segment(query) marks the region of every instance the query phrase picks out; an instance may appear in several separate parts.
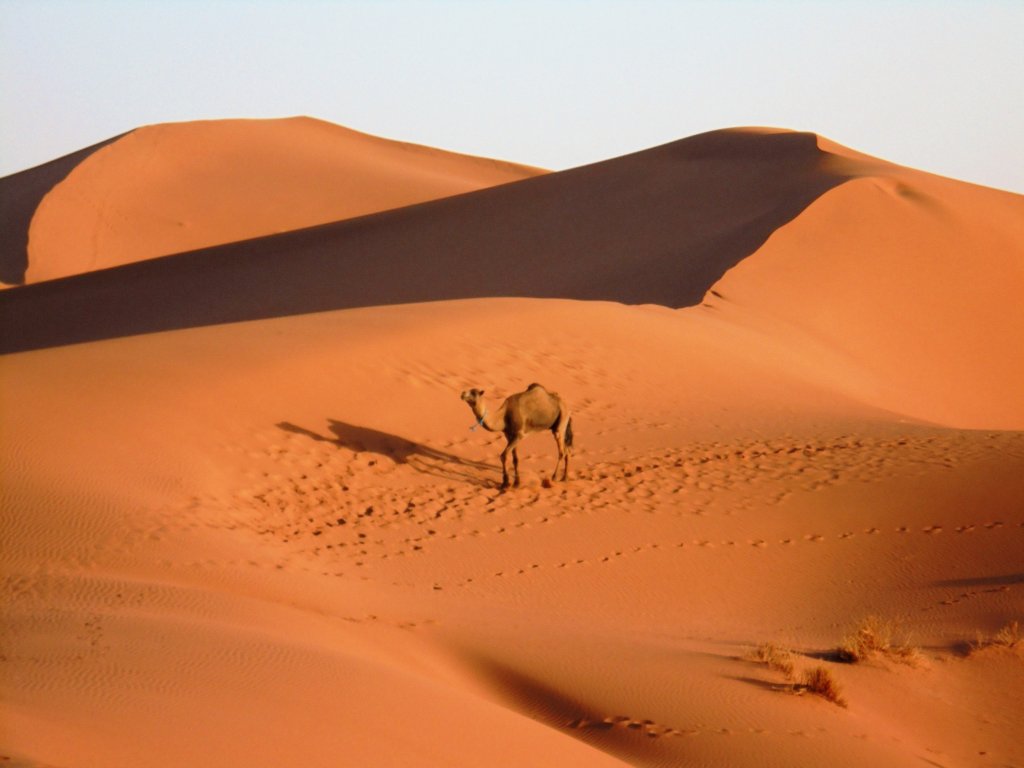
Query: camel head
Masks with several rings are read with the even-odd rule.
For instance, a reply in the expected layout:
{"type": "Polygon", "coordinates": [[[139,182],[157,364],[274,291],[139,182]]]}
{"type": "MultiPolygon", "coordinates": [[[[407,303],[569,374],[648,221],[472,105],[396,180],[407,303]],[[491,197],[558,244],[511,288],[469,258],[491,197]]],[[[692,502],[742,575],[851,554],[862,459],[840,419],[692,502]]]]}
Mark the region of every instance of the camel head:
{"type": "Polygon", "coordinates": [[[477,403],[484,395],[484,390],[474,388],[462,392],[461,399],[468,403],[471,407],[475,407],[477,403]]]}

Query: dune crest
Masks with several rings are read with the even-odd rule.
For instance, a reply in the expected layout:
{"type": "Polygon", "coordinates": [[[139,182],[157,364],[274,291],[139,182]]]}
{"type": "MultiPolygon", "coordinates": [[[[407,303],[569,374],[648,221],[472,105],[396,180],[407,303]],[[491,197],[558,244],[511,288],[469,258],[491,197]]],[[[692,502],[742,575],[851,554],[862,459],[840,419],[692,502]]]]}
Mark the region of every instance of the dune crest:
{"type": "MultiPolygon", "coordinates": [[[[1024,324],[1019,306],[1024,287],[1024,197],[893,165],[822,140],[837,170],[851,179],[820,197],[794,220],[778,230],[757,252],[726,273],[705,299],[705,304],[747,326],[787,337],[793,345],[810,344],[822,359],[828,356],[846,361],[832,378],[835,387],[868,402],[917,419],[966,428],[1024,429],[1024,324]]],[[[818,371],[829,377],[826,365],[818,371]]]]}
{"type": "Polygon", "coordinates": [[[539,169],[379,138],[315,119],[301,117],[269,120],[219,120],[153,125],[136,129],[85,158],[43,198],[30,223],[26,282],[32,283],[176,253],[345,219],[527,178],[543,172],[539,169]]]}
{"type": "Polygon", "coordinates": [[[830,170],[813,134],[723,129],[600,163],[367,216],[51,281],[0,294],[0,350],[7,351],[192,326],[351,307],[490,296],[596,299],[677,307],[695,304],[725,271],[758,249],[777,228],[794,218],[816,198],[848,177],[830,170]]]}
{"type": "MultiPolygon", "coordinates": [[[[897,414],[952,426],[980,428],[1024,427],[1024,360],[1024,332],[1015,298],[1024,294],[1024,197],[931,175],[851,151],[814,134],[768,129],[733,129],[711,132],[601,163],[349,220],[147,261],[0,293],[0,351],[14,351],[157,331],[353,307],[493,296],[594,299],[682,307],[700,304],[763,336],[792,360],[809,360],[808,375],[897,414]]],[[[334,127],[303,123],[304,129],[334,131],[334,127]]]]}
{"type": "Polygon", "coordinates": [[[31,221],[41,201],[53,188],[90,155],[120,137],[116,137],[13,175],[0,179],[0,289],[24,283],[28,260],[28,240],[31,221]]]}

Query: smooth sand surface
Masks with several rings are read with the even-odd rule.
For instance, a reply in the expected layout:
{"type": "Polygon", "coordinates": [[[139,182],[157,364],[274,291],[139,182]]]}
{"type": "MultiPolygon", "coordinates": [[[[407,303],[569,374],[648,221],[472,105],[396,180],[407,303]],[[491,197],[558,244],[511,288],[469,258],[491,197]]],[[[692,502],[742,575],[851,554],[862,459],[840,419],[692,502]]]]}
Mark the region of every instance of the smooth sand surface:
{"type": "Polygon", "coordinates": [[[28,262],[29,233],[32,220],[40,204],[53,188],[90,155],[120,136],[16,174],[0,179],[0,219],[3,225],[0,229],[0,289],[15,285],[24,285],[28,262]]]}
{"type": "MultiPolygon", "coordinates": [[[[309,117],[267,120],[219,120],[153,125],[132,131],[98,148],[66,158],[61,175],[45,174],[50,188],[32,209],[31,217],[6,231],[23,232],[28,245],[23,255],[4,244],[4,262],[19,255],[28,263],[22,280],[4,275],[5,283],[37,282],[191,250],[346,219],[527,178],[542,173],[539,169],[379,138],[309,117]]],[[[0,199],[27,185],[28,177],[41,177],[38,168],[0,180],[0,199]]]]}
{"type": "MultiPolygon", "coordinates": [[[[289,292],[338,275],[309,252],[338,245],[344,224],[311,231],[289,268],[309,275],[278,287],[297,310],[257,317],[264,268],[281,238],[240,246],[229,274],[249,276],[225,301],[241,315],[218,325],[204,315],[202,256],[225,255],[216,249],[57,282],[91,300],[158,276],[194,279],[196,321],[146,333],[116,311],[104,339],[75,344],[55,325],[29,350],[0,358],[4,615],[0,630],[0,753],[11,764],[49,766],[277,765],[468,766],[1003,766],[1024,764],[1024,648],[977,643],[1024,614],[1024,368],[1022,199],[857,156],[824,141],[793,134],[804,171],[770,191],[741,188],[753,164],[768,178],[775,133],[741,132],[751,142],[712,141],[716,151],[679,159],[674,173],[709,178],[732,166],[735,194],[752,202],[707,216],[706,240],[736,244],[732,265],[694,268],[673,305],[627,305],[593,292],[655,292],[656,280],[618,285],[608,246],[594,266],[556,284],[566,297],[497,298],[484,277],[426,270],[446,256],[415,247],[430,218],[492,211],[555,180],[581,191],[580,176],[616,188],[599,170],[626,171],[614,161],[362,220],[409,242],[405,264],[439,300],[404,303],[377,285],[373,306],[324,307],[289,292]],[[532,434],[521,446],[522,487],[499,493],[501,436],[479,430],[458,392],[481,386],[492,404],[537,380],[571,404],[576,445],[567,484],[546,482],[556,457],[550,435],[532,434]],[[843,664],[835,650],[870,615],[895,624],[891,641],[917,649],[843,664]],[[803,689],[801,674],[820,665],[838,683],[845,707],[803,689]],[[792,677],[753,658],[766,642],[789,653],[792,677]],[[718,268],[701,301],[683,300],[718,268]],[[771,210],[750,236],[752,209],[771,210]],[[451,282],[477,297],[443,295],[451,282]]],[[[4,291],[4,320],[40,319],[50,295],[41,284],[4,291]]],[[[621,245],[620,257],[667,275],[674,271],[644,248],[621,245]]],[[[399,258],[360,224],[364,257],[399,258]]],[[[687,210],[687,190],[665,184],[675,206],[687,210]]],[[[638,206],[633,231],[643,231],[649,208],[638,206]]]]}

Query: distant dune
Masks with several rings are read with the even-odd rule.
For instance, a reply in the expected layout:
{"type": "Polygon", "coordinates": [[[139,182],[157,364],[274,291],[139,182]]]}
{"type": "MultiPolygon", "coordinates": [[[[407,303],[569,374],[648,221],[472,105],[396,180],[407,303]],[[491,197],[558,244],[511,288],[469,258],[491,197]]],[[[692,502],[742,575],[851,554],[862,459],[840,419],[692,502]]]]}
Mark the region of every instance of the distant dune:
{"type": "Polygon", "coordinates": [[[42,263],[82,273],[31,283],[0,291],[0,762],[31,766],[142,768],[165,766],[609,766],[864,767],[1024,765],[1024,632],[1024,314],[1024,198],[871,159],[813,134],[761,129],[721,130],[590,166],[552,174],[375,140],[311,120],[153,127],[2,182],[21,222],[36,205],[54,245],[42,263]],[[499,492],[502,435],[481,430],[458,393],[483,387],[489,409],[535,380],[560,394],[571,409],[575,442],[567,483],[550,482],[555,442],[542,431],[519,444],[521,487],[499,492]],[[143,157],[159,138],[224,131],[214,155],[245,183],[224,188],[197,168],[143,157]],[[176,232],[223,237],[234,216],[290,230],[155,258],[176,232]],[[138,209],[107,218],[89,168],[109,179],[147,178],[138,209]],[[319,207],[334,161],[362,169],[352,198],[391,210],[319,207]],[[118,267],[58,244],[86,225],[123,246],[118,267]],[[256,192],[258,176],[292,183],[271,206],[256,192]],[[340,218],[297,230],[288,196],[299,210],[340,218]],[[223,197],[240,207],[200,222],[199,213],[223,197]],[[289,144],[260,143],[309,133],[309,154],[289,144]],[[478,190],[435,200],[458,179],[478,190]],[[391,193],[412,188],[426,195],[406,206],[391,193]]]}
{"type": "MultiPolygon", "coordinates": [[[[598,164],[350,220],[209,248],[0,293],[1,349],[7,352],[157,331],[353,307],[477,297],[513,296],[651,303],[676,308],[706,303],[757,327],[781,327],[793,342],[816,344],[849,363],[840,385],[868,401],[923,419],[962,426],[1024,426],[1024,362],[1014,350],[1024,349],[1024,331],[1015,297],[1023,295],[1024,197],[937,177],[854,153],[811,134],[750,129],[713,132],[598,164]],[[907,364],[902,357],[910,349],[927,353],[907,364]]],[[[334,131],[318,124],[299,123],[304,129],[334,131]]]]}
{"type": "MultiPolygon", "coordinates": [[[[315,119],[302,117],[276,120],[220,120],[147,126],[61,161],[62,179],[47,175],[51,187],[34,209],[28,234],[27,271],[21,281],[12,266],[5,267],[4,282],[37,282],[156,257],[345,219],[535,176],[539,169],[378,138],[315,119]]],[[[0,180],[0,199],[13,195],[40,176],[35,169],[0,180]]],[[[4,264],[26,258],[12,243],[4,242],[4,264]]],[[[11,228],[16,231],[29,224],[24,219],[11,228]]]]}
{"type": "Polygon", "coordinates": [[[695,304],[726,270],[755,251],[776,229],[792,219],[823,192],[849,178],[829,165],[831,156],[818,149],[815,135],[785,132],[720,131],[586,167],[361,218],[129,265],[118,269],[34,285],[3,295],[3,350],[20,349],[159,330],[349,307],[483,296],[567,297],[682,306],[695,304]]]}

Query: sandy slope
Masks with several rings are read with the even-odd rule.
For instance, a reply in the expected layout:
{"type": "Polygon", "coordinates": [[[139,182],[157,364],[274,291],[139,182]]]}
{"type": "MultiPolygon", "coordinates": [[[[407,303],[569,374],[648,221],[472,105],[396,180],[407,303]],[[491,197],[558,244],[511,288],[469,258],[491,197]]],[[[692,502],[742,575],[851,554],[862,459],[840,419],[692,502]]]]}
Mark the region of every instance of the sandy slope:
{"type": "Polygon", "coordinates": [[[1024,197],[893,166],[840,156],[836,159],[854,179],[825,194],[805,211],[795,226],[781,228],[754,257],[741,263],[716,286],[710,304],[720,307],[729,302],[750,323],[763,329],[782,324],[787,332],[812,340],[849,364],[835,386],[902,412],[940,423],[972,427],[1024,427],[1024,314],[1019,297],[1024,295],[1024,197]],[[848,376],[849,367],[866,368],[870,376],[848,376]]]}
{"type": "Polygon", "coordinates": [[[11,351],[160,330],[351,307],[491,296],[598,299],[679,307],[698,303],[725,271],[757,250],[777,230],[822,194],[848,178],[812,134],[744,129],[712,132],[589,166],[319,227],[132,264],[116,269],[28,286],[23,290],[0,292],[0,351],[11,351]]]}
{"type": "Polygon", "coordinates": [[[949,765],[1018,763],[1024,701],[1001,681],[1020,674],[1020,659],[1008,653],[964,659],[960,644],[1020,614],[1024,441],[1020,433],[963,431],[912,425],[852,402],[774,364],[776,350],[705,308],[679,312],[605,304],[494,300],[339,312],[170,333],[19,355],[4,360],[5,508],[4,741],[9,753],[56,765],[158,765],[170,759],[212,764],[600,765],[599,749],[632,764],[903,765],[924,757],[949,765]],[[532,437],[524,458],[525,488],[498,495],[495,439],[467,429],[473,418],[456,397],[460,387],[538,381],[573,397],[578,447],[572,483],[549,490],[538,485],[554,458],[547,436],[532,437]],[[771,640],[810,653],[830,648],[858,620],[871,613],[900,619],[928,658],[928,667],[828,665],[843,685],[849,709],[771,689],[785,681],[741,657],[756,644],[771,640]]]}
{"type": "MultiPolygon", "coordinates": [[[[531,177],[542,172],[538,169],[382,139],[309,117],[271,120],[219,120],[155,125],[139,128],[82,157],[61,179],[54,179],[28,220],[18,223],[27,228],[27,283],[36,282],[214,245],[350,218],[531,177]]],[[[25,185],[21,173],[0,181],[0,189],[25,185]]]]}
{"type": "MultiPolygon", "coordinates": [[[[1020,199],[857,157],[826,144],[818,157],[798,139],[804,201],[716,282],[702,304],[678,310],[598,301],[481,298],[321,311],[102,340],[6,355],[1,359],[4,619],[0,636],[0,754],[29,765],[502,765],[999,766],[1024,764],[1024,659],[1011,649],[965,654],[966,642],[1024,616],[1024,432],[1013,382],[1019,382],[1020,199]],[[474,384],[498,398],[535,380],[561,392],[572,404],[577,446],[569,484],[543,486],[554,460],[553,441],[541,434],[524,443],[522,489],[498,493],[500,437],[479,431],[457,393],[474,384]],[[917,667],[883,659],[841,665],[828,652],[870,613],[898,621],[922,657],[917,667]],[[848,707],[792,692],[784,675],[745,658],[764,641],[793,649],[797,671],[823,664],[841,684],[848,707]]],[[[534,188],[543,199],[555,175],[383,217],[371,230],[356,228],[363,245],[421,234],[432,217],[488,211],[534,188]]],[[[91,300],[142,275],[187,276],[199,255],[60,282],[91,300]]],[[[253,314],[266,251],[252,245],[231,267],[250,281],[226,302],[253,314]]],[[[747,167],[724,143],[722,156],[679,159],[678,173],[747,167]]],[[[708,217],[707,240],[740,243],[750,218],[708,217]]],[[[23,319],[51,293],[30,286],[9,291],[5,311],[23,319]]],[[[307,234],[309,249],[336,247],[338,227],[307,234]]],[[[574,289],[589,299],[595,273],[620,290],[598,261],[574,289]]],[[[300,249],[293,254],[311,278],[332,274],[300,249]]],[[[440,291],[454,276],[429,272],[422,287],[440,291]]],[[[614,188],[613,180],[590,169],[581,176],[614,188]]],[[[583,190],[577,174],[555,190],[583,190]]],[[[308,283],[282,281],[281,294],[308,283]]]]}
{"type": "Polygon", "coordinates": [[[43,198],[73,170],[90,155],[120,137],[115,137],[109,140],[16,174],[0,179],[0,273],[0,289],[24,283],[28,262],[29,232],[32,219],[43,198]]]}

